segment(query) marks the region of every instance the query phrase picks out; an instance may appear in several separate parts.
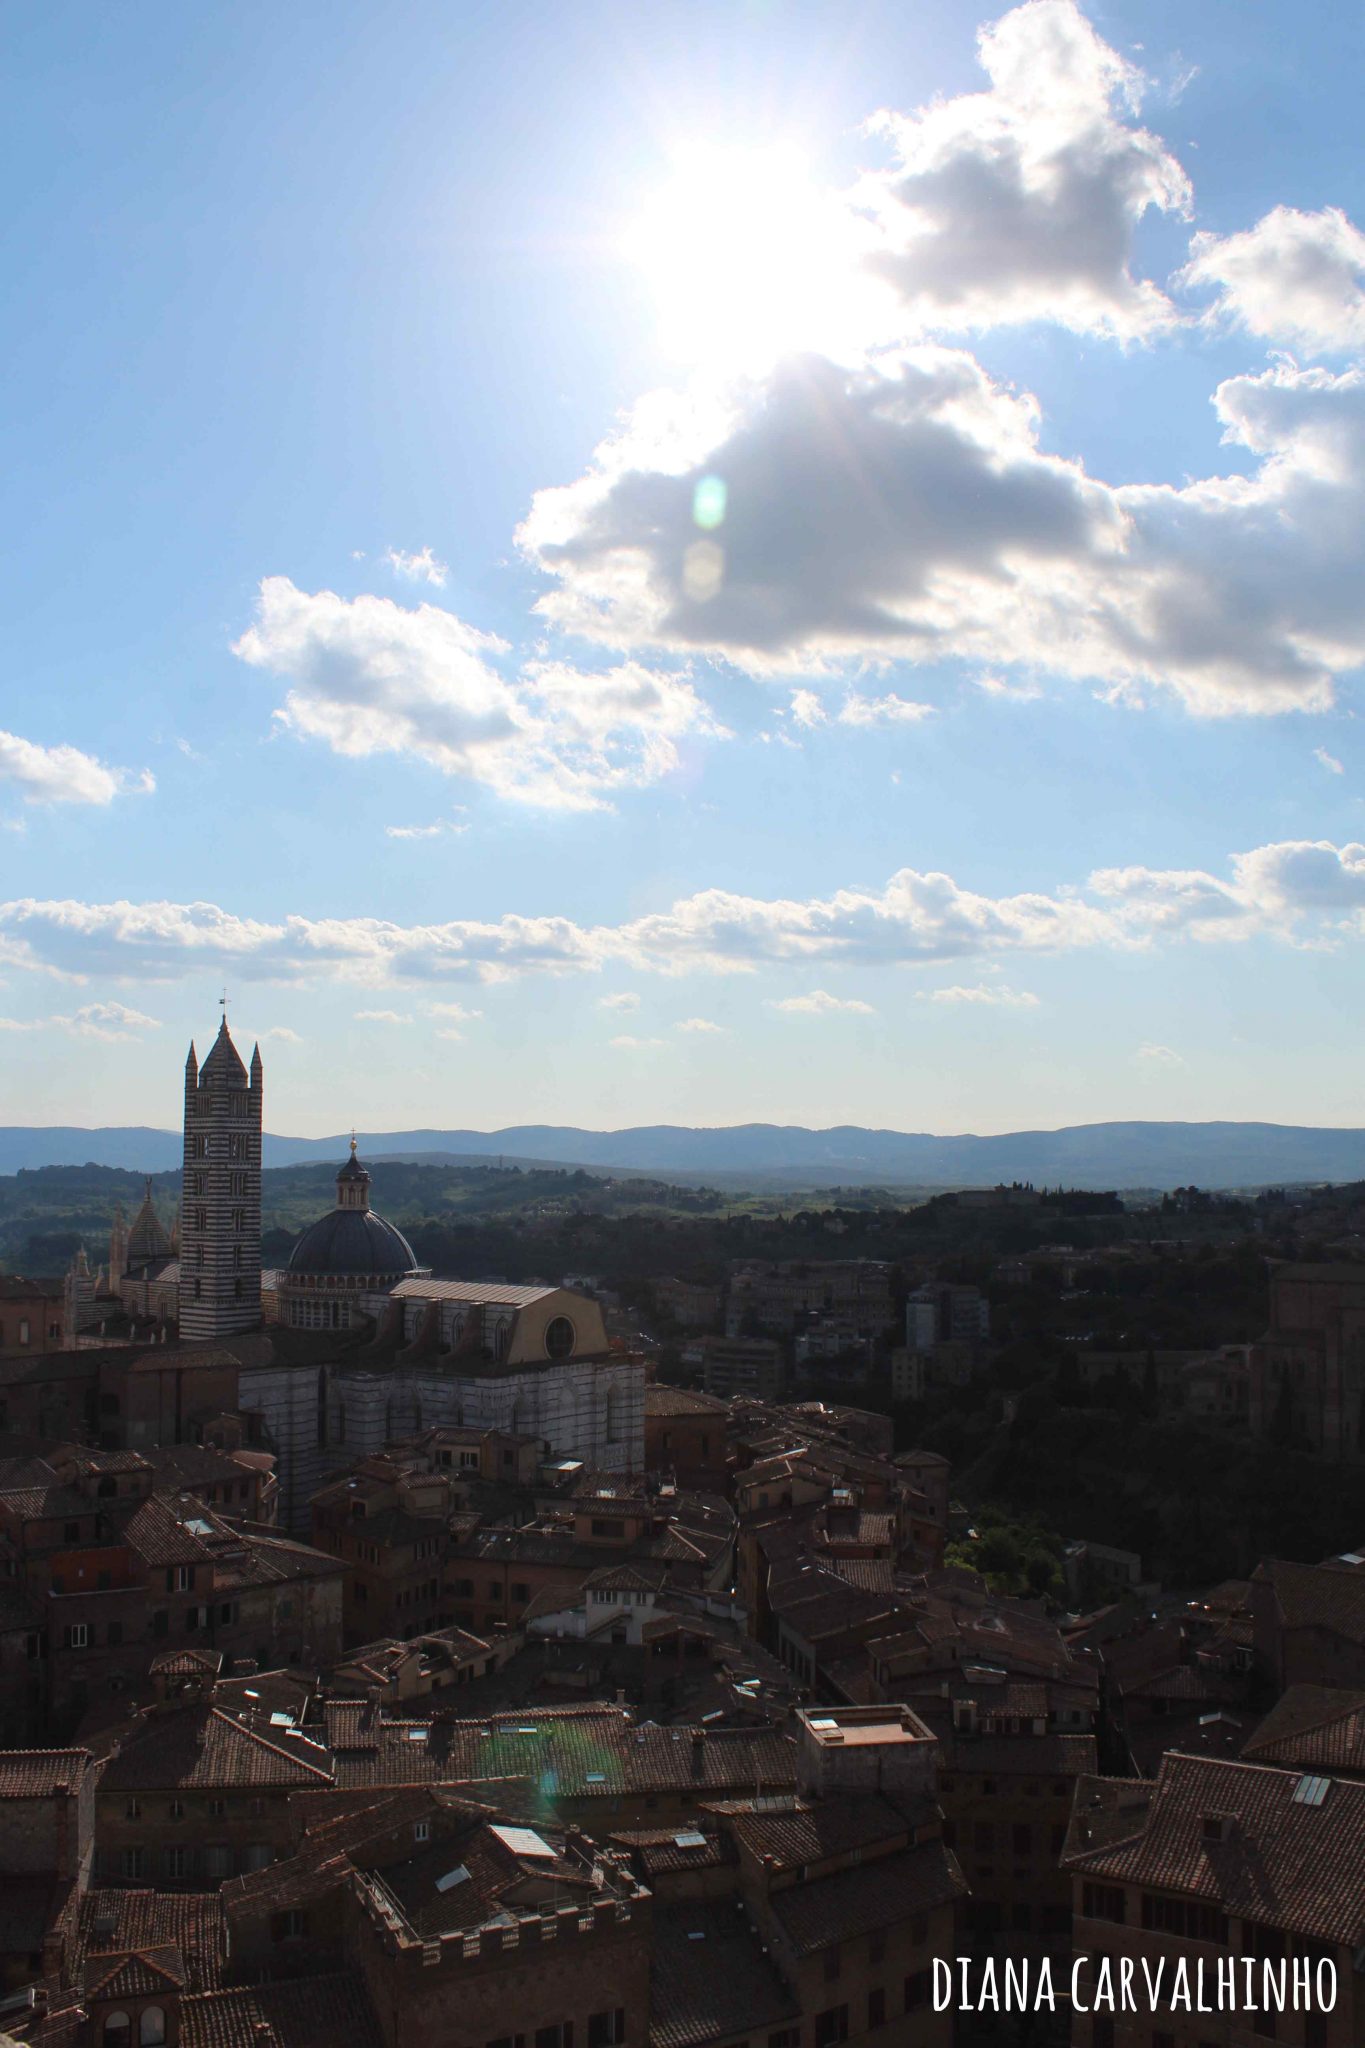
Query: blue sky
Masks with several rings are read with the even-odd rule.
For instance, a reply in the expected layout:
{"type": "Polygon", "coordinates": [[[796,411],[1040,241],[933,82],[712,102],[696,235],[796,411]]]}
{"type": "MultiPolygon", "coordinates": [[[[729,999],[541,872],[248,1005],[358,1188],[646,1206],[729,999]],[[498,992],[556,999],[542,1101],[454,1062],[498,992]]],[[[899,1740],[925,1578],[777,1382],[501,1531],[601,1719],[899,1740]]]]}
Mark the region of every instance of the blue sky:
{"type": "Polygon", "coordinates": [[[1365,647],[1365,210],[1356,95],[1365,31],[1339,6],[976,4],[499,6],[47,7],[10,24],[5,246],[6,642],[0,676],[0,1121],[174,1123],[185,1040],[212,1034],[225,980],[235,1029],[264,1036],[271,1127],[300,1133],[442,1124],[791,1121],[988,1130],[1132,1116],[1365,1123],[1357,1044],[1365,880],[1356,694],[1365,647]]]}

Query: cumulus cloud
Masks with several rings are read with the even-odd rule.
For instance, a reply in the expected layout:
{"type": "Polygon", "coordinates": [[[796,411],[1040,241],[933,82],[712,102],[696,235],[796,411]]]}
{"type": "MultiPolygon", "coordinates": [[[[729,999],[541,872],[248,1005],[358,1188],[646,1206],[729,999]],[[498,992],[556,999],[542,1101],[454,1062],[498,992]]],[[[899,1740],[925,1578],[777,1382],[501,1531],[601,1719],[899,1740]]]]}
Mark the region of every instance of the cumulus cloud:
{"type": "MultiPolygon", "coordinates": [[[[331,592],[302,592],[285,576],[263,579],[255,621],[233,646],[240,659],[285,679],[289,686],[277,716],[284,727],[354,757],[390,752],[415,755],[447,773],[485,784],[504,797],[549,808],[603,808],[611,791],[654,781],[676,766],[681,735],[726,736],[685,677],[655,673],[630,660],[604,671],[584,672],[561,662],[538,662],[509,682],[494,663],[508,653],[507,644],[427,602],[410,609],[371,594],[348,601],[331,592]]],[[[391,836],[431,836],[427,827],[396,827],[391,836]]]]}
{"type": "Polygon", "coordinates": [[[641,1051],[661,1048],[667,1043],[664,1039],[653,1037],[639,1037],[622,1033],[611,1038],[610,1045],[614,1048],[627,1051],[641,1051]]]}
{"type": "Polygon", "coordinates": [[[808,689],[798,689],[791,694],[791,715],[794,722],[805,728],[814,728],[826,722],[827,715],[822,701],[816,693],[808,689]]]}
{"type": "MultiPolygon", "coordinates": [[[[616,646],[655,646],[725,655],[755,673],[812,672],[842,659],[970,652],[994,618],[1028,641],[1047,613],[1048,578],[1074,578],[1076,565],[1119,547],[1123,522],[1109,495],[1074,465],[1038,452],[1036,408],[995,385],[977,362],[961,352],[926,345],[850,368],[813,356],[783,363],[765,380],[733,387],[706,449],[693,448],[696,420],[661,421],[649,405],[636,410],[578,483],[538,493],[519,537],[531,560],[558,580],[538,608],[558,624],[616,646]],[[687,577],[696,483],[708,472],[726,477],[727,520],[708,543],[718,555],[715,581],[702,592],[687,577]]],[[[808,693],[792,705],[800,723],[816,717],[808,693]]]]}
{"type": "Polygon", "coordinates": [[[270,1040],[296,1045],[304,1042],[303,1036],[289,1026],[272,1026],[261,1032],[260,1037],[263,1041],[270,1040]]]}
{"type": "Polygon", "coordinates": [[[482,1016],[482,1011],[470,1008],[458,1002],[432,1003],[427,1006],[427,1014],[451,1024],[460,1024],[476,1020],[482,1016]]]}
{"type": "Polygon", "coordinates": [[[1329,772],[1336,775],[1344,774],[1344,764],[1339,758],[1333,755],[1324,747],[1314,748],[1314,758],[1329,772]]]}
{"type": "Polygon", "coordinates": [[[395,1025],[410,1024],[413,1020],[411,1013],[400,1013],[391,1009],[362,1009],[355,1013],[357,1021],[370,1021],[395,1025]]]}
{"type": "Polygon", "coordinates": [[[808,994],[774,1001],[772,1007],[788,1013],[823,1015],[838,1012],[869,1015],[875,1014],[873,1006],[856,999],[840,998],[823,989],[815,989],[808,994]]]}
{"type": "Polygon", "coordinates": [[[1164,1044],[1149,1042],[1139,1046],[1135,1055],[1137,1061],[1154,1066],[1180,1066],[1185,1064],[1183,1057],[1176,1051],[1164,1044]]]}
{"type": "Polygon", "coordinates": [[[150,793],[155,787],[154,777],[147,770],[138,774],[105,765],[95,757],[69,745],[46,747],[5,731],[0,731],[0,790],[11,788],[28,804],[68,803],[103,806],[124,793],[150,793]]]}
{"type": "Polygon", "coordinates": [[[717,1023],[704,1017],[694,1016],[679,1021],[675,1028],[680,1032],[692,1034],[723,1034],[725,1028],[717,1023]]]}
{"type": "MultiPolygon", "coordinates": [[[[521,975],[618,971],[740,973],[776,966],[909,967],[1106,947],[1148,947],[1162,942],[1229,943],[1262,934],[1310,944],[1365,934],[1365,844],[1283,840],[1232,855],[1227,874],[1133,866],[1097,870],[1087,879],[1057,891],[991,896],[968,889],[949,875],[902,868],[879,887],[855,886],[808,898],[766,898],[708,889],[618,924],[582,925],[566,917],[507,914],[497,919],[404,925],[372,918],[244,918],[211,903],[93,903],[29,898],[0,903],[0,954],[9,969],[154,982],[207,972],[285,983],[330,979],[362,985],[496,984],[521,975]]],[[[819,988],[780,1006],[815,1011],[848,1003],[819,988]]],[[[633,1006],[605,997],[603,1007],[620,1012],[633,1006]]]]}
{"type": "MultiPolygon", "coordinates": [[[[650,407],[629,418],[578,483],[538,493],[519,535],[525,552],[556,581],[539,606],[556,623],[621,649],[705,650],[759,675],[823,672],[851,661],[964,659],[985,668],[1071,676],[1135,698],[1144,687],[1174,690],[1198,714],[1325,709],[1337,676],[1365,661],[1365,372],[1277,367],[1224,381],[1213,400],[1227,442],[1253,454],[1252,471],[1178,485],[1107,485],[1039,447],[1035,402],[997,385],[971,356],[927,344],[850,367],[811,357],[780,365],[767,379],[732,387],[728,407],[708,415],[707,442],[650,407]],[[719,561],[713,585],[700,595],[685,576],[696,481],[712,472],[728,479],[726,522],[709,541],[719,561]]],[[[819,720],[813,693],[799,691],[792,708],[798,724],[819,720]]]]}
{"type": "Polygon", "coordinates": [[[1173,323],[1174,309],[1155,284],[1133,274],[1133,233],[1147,211],[1182,214],[1190,207],[1190,185],[1178,161],[1135,118],[1146,81],[1135,67],[1104,42],[1072,0],[1029,0],[981,32],[977,48],[991,89],[938,102],[911,115],[884,111],[872,125],[891,143],[896,160],[890,170],[864,179],[857,195],[880,231],[869,263],[896,290],[905,318],[919,328],[969,329],[1040,320],[1126,338],[1145,337],[1173,323]]]}
{"type": "Polygon", "coordinates": [[[1365,345],[1365,235],[1335,206],[1311,214],[1279,205],[1248,230],[1223,237],[1205,233],[1195,236],[1181,282],[1191,288],[1211,287],[1217,294],[1207,317],[1232,322],[1262,339],[1315,353],[1357,352],[1365,345]]]}
{"type": "Polygon", "coordinates": [[[1031,992],[1015,990],[1003,985],[953,985],[931,990],[917,992],[917,999],[943,1004],[957,1005],[962,1004],[1022,1008],[1031,1008],[1039,1006],[1039,997],[1031,992]]]}
{"type": "Polygon", "coordinates": [[[392,548],[385,552],[383,559],[398,577],[410,582],[422,582],[435,587],[443,587],[448,579],[448,566],[434,556],[429,545],[414,553],[392,548]]]}
{"type": "Polygon", "coordinates": [[[72,1014],[48,1016],[22,1020],[0,1016],[0,1032],[14,1033],[59,1031],[65,1034],[111,1042],[127,1042],[146,1030],[162,1028],[159,1020],[117,1001],[102,1001],[83,1006],[72,1014]]]}
{"type": "Polygon", "coordinates": [[[631,992],[617,992],[599,998],[598,1007],[612,1011],[624,1013],[638,1011],[641,999],[638,994],[631,992]]]}

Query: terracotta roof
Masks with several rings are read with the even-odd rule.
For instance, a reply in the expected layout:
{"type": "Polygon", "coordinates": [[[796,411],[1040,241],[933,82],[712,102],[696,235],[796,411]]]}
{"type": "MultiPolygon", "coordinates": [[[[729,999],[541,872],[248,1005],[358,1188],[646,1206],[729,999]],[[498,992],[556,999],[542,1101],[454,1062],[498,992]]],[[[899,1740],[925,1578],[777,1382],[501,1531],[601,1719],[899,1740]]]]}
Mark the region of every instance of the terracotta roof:
{"type": "Polygon", "coordinates": [[[179,1893],[109,1888],[91,1891],[79,1898],[68,1922],[68,1943],[62,1975],[68,1983],[88,1982],[103,1958],[133,1952],[154,1955],[168,1948],[180,1957],[182,1978],[190,1990],[203,1991],[219,1984],[227,1957],[221,1902],[218,1893],[179,1893]]]}
{"type": "Polygon", "coordinates": [[[703,2044],[763,2033],[800,2020],[800,2003],[784,1986],[741,1902],[727,1899],[654,1909],[650,1988],[649,2048],[703,2048],[703,2044]]]}
{"type": "Polygon", "coordinates": [[[329,1703],[326,1712],[338,1787],[349,1789],[366,1785],[440,1783],[472,1786],[514,1780],[537,1787],[545,1798],[617,1798],[624,1793],[677,1790],[721,1796],[741,1788],[790,1789],[796,1779],[796,1749],[790,1738],[766,1726],[705,1731],[697,1741],[690,1727],[636,1726],[624,1710],[599,1704],[562,1708],[534,1707],[461,1722],[435,1715],[424,1737],[419,1723],[389,1721],[371,1713],[366,1702],[329,1703]]]}
{"type": "Polygon", "coordinates": [[[35,1749],[0,1751],[0,1798],[23,1799],[47,1797],[59,1790],[75,1789],[92,1760],[89,1752],[82,1748],[45,1750],[35,1749]]]}
{"type": "Polygon", "coordinates": [[[1064,1860],[1074,1870],[1184,1894],[1219,1905],[1227,1914],[1326,1941],[1358,1946],[1365,1935],[1365,1785],[1329,1777],[1325,1794],[1316,1804],[1301,1797],[1306,1776],[1297,1771],[1173,1754],[1163,1759],[1144,1826],[1131,1840],[1066,1853],[1064,1860]],[[1223,1839],[1206,1837],[1205,1816],[1225,1816],[1223,1839]]]}
{"type": "Polygon", "coordinates": [[[267,2027],[286,2048],[385,2048],[360,1972],[345,1971],[184,1998],[180,2010],[180,2048],[259,2048],[258,2028],[267,2027]]]}
{"type": "Polygon", "coordinates": [[[728,1416],[728,1404],[718,1397],[678,1387],[655,1384],[645,1387],[645,1416],[661,1418],[701,1415],[722,1418],[728,1416]]]}
{"type": "Polygon", "coordinates": [[[276,1789],[333,1783],[330,1757],[321,1747],[290,1731],[272,1729],[270,1739],[229,1714],[209,1705],[149,1714],[129,1732],[104,1769],[103,1791],[157,1790],[178,1787],[276,1789]]]}
{"type": "Polygon", "coordinates": [[[182,1676],[217,1677],[223,1665],[223,1653],[218,1651],[209,1652],[183,1648],[163,1653],[153,1659],[149,1668],[152,1674],[164,1676],[182,1676]]]}
{"type": "Polygon", "coordinates": [[[1065,1850],[1067,1856],[1101,1848],[1135,1837],[1145,1825],[1155,1788],[1152,1781],[1087,1775],[1077,1782],[1065,1850]]]}
{"type": "Polygon", "coordinates": [[[772,1894],[770,1906],[797,1954],[806,1955],[955,1901],[967,1888],[953,1856],[938,1840],[913,1848],[907,1848],[772,1894]]]}
{"type": "Polygon", "coordinates": [[[917,1818],[922,1821],[932,1809],[929,1802],[922,1802],[918,1811],[874,1792],[816,1804],[803,1802],[786,1812],[757,1811],[751,1802],[736,1802],[722,1808],[736,1837],[757,1859],[770,1858],[780,1870],[814,1864],[880,1843],[896,1843],[913,1836],[917,1818]]]}
{"type": "Polygon", "coordinates": [[[186,1971],[179,1949],[172,1945],[162,1945],[129,1953],[87,1953],[85,1994],[90,1999],[117,2000],[151,1997],[166,1991],[178,1992],[185,1987],[186,1971]]]}
{"type": "Polygon", "coordinates": [[[714,1832],[703,1832],[701,1827],[683,1829],[676,1824],[670,1829],[627,1830],[613,1833],[609,1839],[631,1851],[650,1882],[660,1875],[706,1868],[716,1868],[735,1861],[734,1850],[725,1839],[714,1832]]]}
{"type": "Polygon", "coordinates": [[[1365,1689],[1341,1690],[1303,1684],[1291,1687],[1245,1742],[1242,1754],[1249,1762],[1292,1764],[1321,1771],[1365,1773],[1365,1689]]]}
{"type": "Polygon", "coordinates": [[[1287,1628],[1321,1628],[1359,1644],[1365,1644],[1365,1570],[1354,1570],[1329,1564],[1316,1566],[1274,1560],[1263,1563],[1255,1574],[1257,1580],[1268,1579],[1272,1584],[1287,1628]]]}
{"type": "MultiPolygon", "coordinates": [[[[175,1512],[167,1498],[158,1495],[139,1502],[121,1523],[121,1536],[148,1565],[166,1566],[178,1563],[207,1563],[214,1554],[203,1536],[186,1526],[187,1518],[202,1519],[211,1530],[214,1526],[206,1510],[197,1504],[183,1517],[175,1512]]],[[[105,1507],[115,1507],[117,1503],[105,1503],[105,1507]]]]}

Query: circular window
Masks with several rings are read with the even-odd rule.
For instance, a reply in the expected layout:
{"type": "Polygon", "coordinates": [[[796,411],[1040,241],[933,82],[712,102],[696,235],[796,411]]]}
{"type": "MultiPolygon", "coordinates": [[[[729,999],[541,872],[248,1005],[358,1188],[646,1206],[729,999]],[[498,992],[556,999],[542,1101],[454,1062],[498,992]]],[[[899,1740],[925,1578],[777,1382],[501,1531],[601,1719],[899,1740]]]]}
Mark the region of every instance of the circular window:
{"type": "Polygon", "coordinates": [[[576,1333],[572,1322],[567,1316],[555,1316],[549,1323],[545,1333],[545,1349],[550,1359],[561,1359],[569,1356],[574,1347],[576,1333]]]}

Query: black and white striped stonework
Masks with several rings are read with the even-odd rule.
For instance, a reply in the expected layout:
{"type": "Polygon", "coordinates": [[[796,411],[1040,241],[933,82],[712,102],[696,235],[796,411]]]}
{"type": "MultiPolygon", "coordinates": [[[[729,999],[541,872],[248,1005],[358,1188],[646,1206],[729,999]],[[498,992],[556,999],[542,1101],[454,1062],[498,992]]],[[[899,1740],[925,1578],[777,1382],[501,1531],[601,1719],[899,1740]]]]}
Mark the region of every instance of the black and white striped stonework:
{"type": "Polygon", "coordinates": [[[254,1051],[249,1075],[236,1050],[225,1021],[201,1069],[192,1043],[186,1065],[179,1305],[179,1334],[186,1341],[210,1340],[257,1327],[261,1320],[261,1160],[263,1069],[258,1046],[254,1051]]]}

